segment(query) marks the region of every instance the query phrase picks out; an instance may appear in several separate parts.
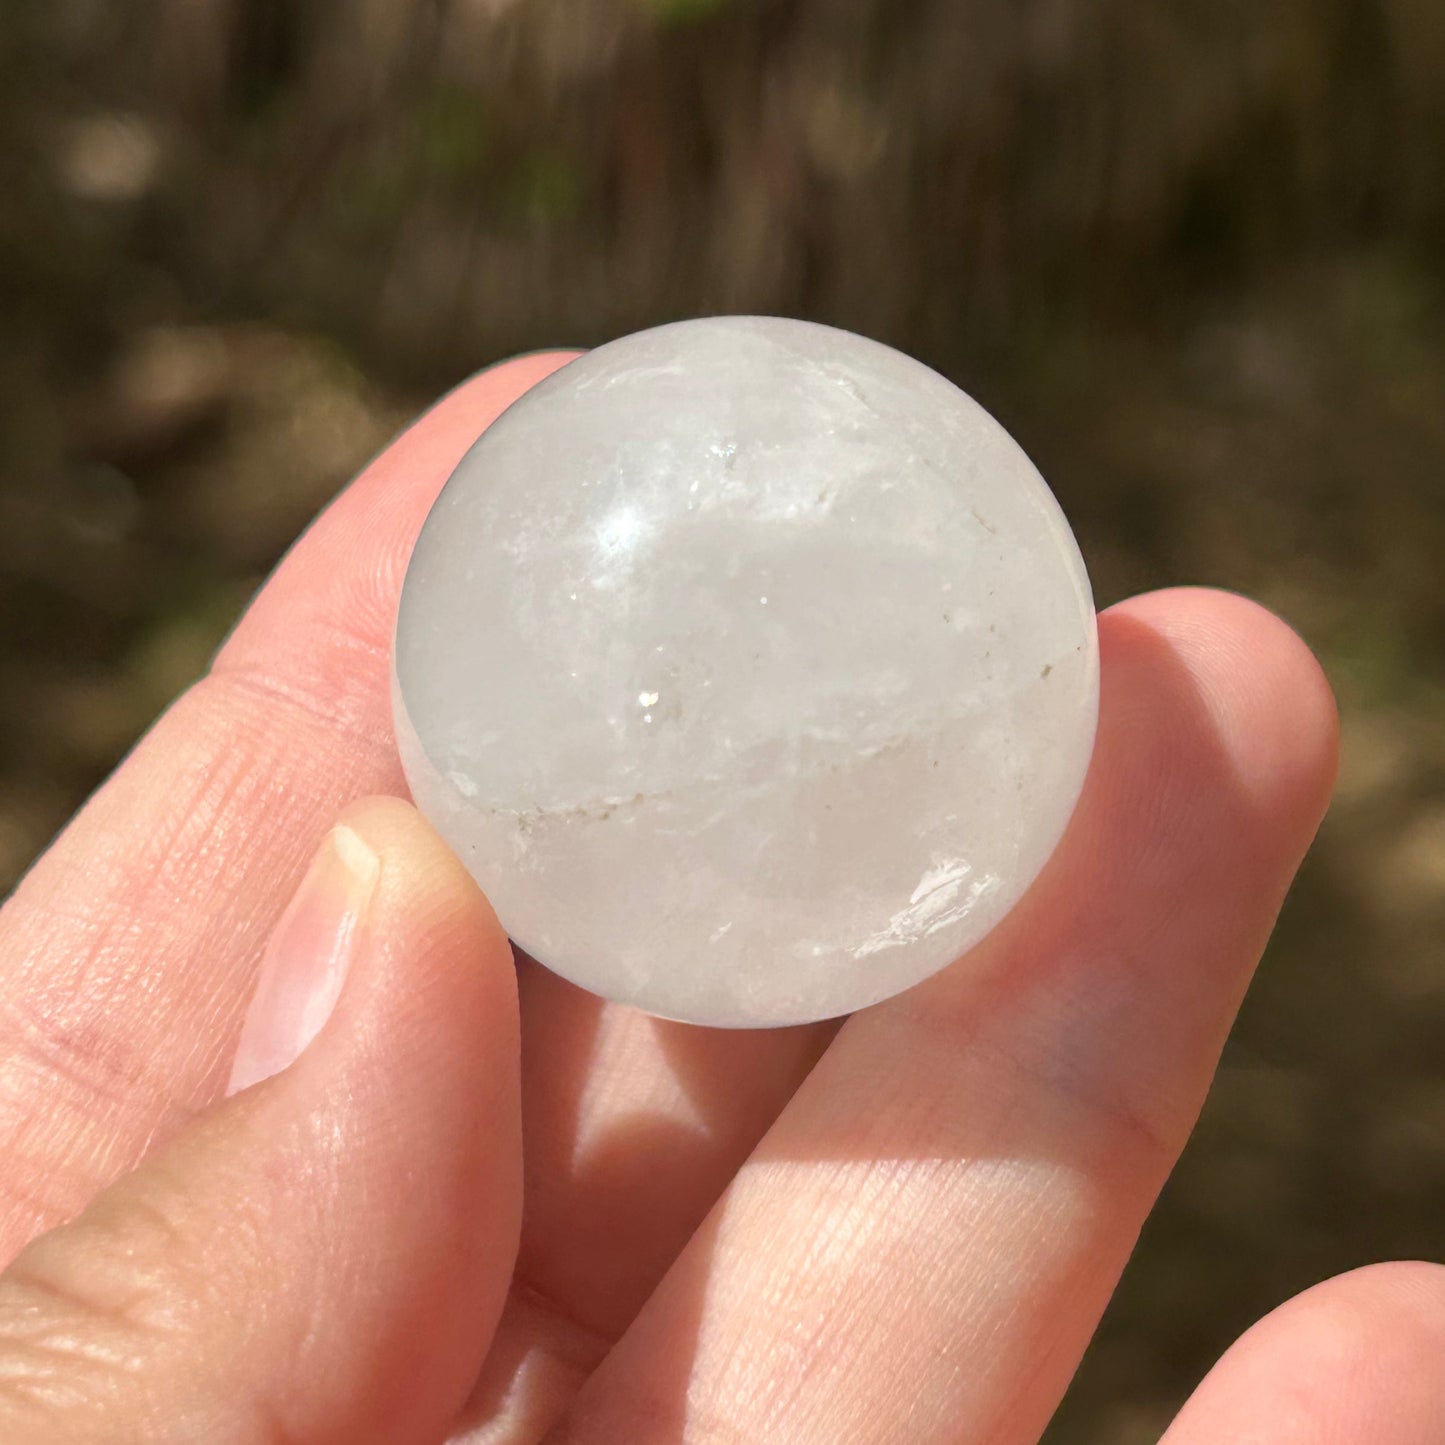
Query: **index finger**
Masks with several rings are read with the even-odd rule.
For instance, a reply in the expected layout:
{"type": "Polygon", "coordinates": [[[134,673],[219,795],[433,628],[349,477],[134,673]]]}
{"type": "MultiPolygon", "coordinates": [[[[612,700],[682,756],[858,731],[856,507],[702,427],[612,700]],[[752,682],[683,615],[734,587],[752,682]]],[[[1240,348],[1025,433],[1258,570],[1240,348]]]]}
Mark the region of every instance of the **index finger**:
{"type": "Polygon", "coordinates": [[[207,677],[175,703],[33,869],[0,913],[0,1261],[34,1234],[71,1214],[219,1091],[261,947],[318,839],[344,803],[364,794],[404,790],[392,741],[388,702],[389,642],[397,594],[416,533],[443,482],[478,434],[520,394],[571,358],[572,352],[527,356],[485,372],[453,392],[377,459],[291,552],[243,619],[207,677]]]}

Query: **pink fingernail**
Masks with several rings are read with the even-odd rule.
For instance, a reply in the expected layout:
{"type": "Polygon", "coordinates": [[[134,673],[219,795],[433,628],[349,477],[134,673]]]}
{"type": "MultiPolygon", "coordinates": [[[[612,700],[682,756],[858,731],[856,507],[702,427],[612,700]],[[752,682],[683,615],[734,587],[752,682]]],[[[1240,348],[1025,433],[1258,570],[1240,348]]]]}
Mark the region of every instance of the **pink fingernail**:
{"type": "Polygon", "coordinates": [[[327,837],[273,932],[262,960],[257,985],[241,1034],[227,1092],[228,1096],[283,1071],[295,1061],[325,1025],[342,990],[379,877],[380,862],[375,852],[350,828],[338,825],[327,837]]]}

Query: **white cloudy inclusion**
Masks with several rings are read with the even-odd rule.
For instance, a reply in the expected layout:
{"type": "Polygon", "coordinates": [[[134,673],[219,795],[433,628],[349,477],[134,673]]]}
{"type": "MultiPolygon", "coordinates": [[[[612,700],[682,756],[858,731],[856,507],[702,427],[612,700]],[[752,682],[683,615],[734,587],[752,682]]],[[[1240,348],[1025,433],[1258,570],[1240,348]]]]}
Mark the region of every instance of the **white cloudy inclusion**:
{"type": "Polygon", "coordinates": [[[600,347],[542,382],[494,423],[461,463],[426,522],[407,575],[395,642],[395,709],[400,752],[415,799],[479,880],[513,939],[537,960],[592,991],[673,1018],[724,1026],[776,1025],[838,1015],[896,994],[958,958],[998,922],[1047,861],[1076,802],[1091,749],[1097,710],[1097,650],[1089,582],[1068,525],[1034,467],[996,422],[954,386],[918,362],[861,337],[795,320],[721,318],[665,326],[600,347]]]}

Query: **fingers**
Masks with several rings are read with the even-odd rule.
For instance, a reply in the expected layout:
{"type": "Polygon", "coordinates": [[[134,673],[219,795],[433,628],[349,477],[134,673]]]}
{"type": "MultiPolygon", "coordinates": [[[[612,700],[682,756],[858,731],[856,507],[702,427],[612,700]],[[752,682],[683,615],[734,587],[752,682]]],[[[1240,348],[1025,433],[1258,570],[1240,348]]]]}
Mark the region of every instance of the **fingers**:
{"type": "Polygon", "coordinates": [[[482,375],[449,397],[378,459],[294,549],[225,648],[214,675],[174,705],[26,879],[0,915],[0,1244],[0,1263],[37,1230],[69,1216],[220,1091],[262,946],[307,858],[341,807],[358,796],[403,789],[390,739],[387,644],[399,582],[415,534],[450,469],[485,425],[521,392],[568,358],[555,355],[525,358],[482,375]]]}
{"type": "Polygon", "coordinates": [[[850,1020],[553,1438],[569,1442],[758,1439],[799,1442],[954,1441],[961,1430],[992,1445],[1036,1440],[1072,1373],[1146,1214],[1194,1119],[1238,1000],[1325,803],[1334,772],[1335,716],[1316,664],[1289,630],[1254,606],[1223,594],[1178,592],[1136,599],[1102,619],[1103,691],[1099,743],[1084,798],[1058,855],[1017,912],[974,955],[921,988],[850,1020]]]}
{"type": "Polygon", "coordinates": [[[632,1319],[833,1035],[834,1024],[764,1031],[715,1030],[676,1024],[607,1004],[533,964],[522,969],[526,1207],[516,1287],[456,1438],[482,1445],[532,1445],[563,1412],[584,1380],[632,1319]]]}
{"type": "Polygon", "coordinates": [[[181,1132],[166,1149],[101,1195],[78,1220],[32,1242],[0,1280],[0,1441],[274,1441],[422,1442],[440,1440],[473,1378],[503,1303],[521,1216],[517,1010],[510,948],[489,908],[462,869],[408,806],[384,799],[356,806],[324,844],[273,939],[237,1061],[241,1093],[181,1132]]]}
{"type": "Polygon", "coordinates": [[[1437,1445],[1445,1431],[1445,1269],[1421,1262],[1372,1266],[1329,1281],[1288,1302],[1247,1332],[1216,1365],[1167,1432],[1162,1445],[1215,1445],[1224,1441],[1249,1441],[1253,1445],[1437,1445]]]}

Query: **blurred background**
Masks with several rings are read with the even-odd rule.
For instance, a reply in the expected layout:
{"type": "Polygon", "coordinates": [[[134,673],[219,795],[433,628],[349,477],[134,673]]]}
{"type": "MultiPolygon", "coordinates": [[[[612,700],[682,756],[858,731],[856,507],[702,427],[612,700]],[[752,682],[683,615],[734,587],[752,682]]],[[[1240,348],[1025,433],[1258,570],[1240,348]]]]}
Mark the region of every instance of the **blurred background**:
{"type": "Polygon", "coordinates": [[[660,320],[723,310],[799,314],[865,332],[918,355],[976,394],[1035,456],[1076,526],[1101,601],[1180,580],[1242,589],[1283,612],[1322,655],[1343,704],[1346,748],[1338,801],[1284,916],[1205,1116],[1052,1435],[1050,1445],[1143,1445],[1236,1333],[1283,1298],[1327,1275],[1378,1257],[1445,1255],[1445,581],[1445,7],[1437,0],[444,0],[10,0],[0,48],[0,894],[173,694],[191,680],[280,552],[335,489],[430,399],[473,370],[522,349],[595,343],[660,320]]]}

